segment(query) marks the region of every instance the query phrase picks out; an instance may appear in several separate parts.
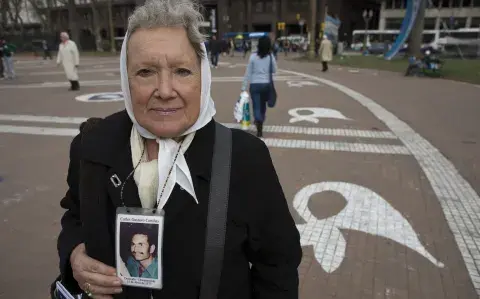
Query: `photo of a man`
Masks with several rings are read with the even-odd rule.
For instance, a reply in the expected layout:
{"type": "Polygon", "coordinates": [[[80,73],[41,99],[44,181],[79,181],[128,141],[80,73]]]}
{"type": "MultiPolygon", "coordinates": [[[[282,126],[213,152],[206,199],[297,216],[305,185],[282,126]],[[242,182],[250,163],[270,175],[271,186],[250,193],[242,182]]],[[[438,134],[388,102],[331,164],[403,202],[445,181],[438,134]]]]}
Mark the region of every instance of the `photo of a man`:
{"type": "Polygon", "coordinates": [[[122,223],[121,226],[123,251],[122,258],[125,263],[126,268],[131,277],[136,277],[154,279],[158,279],[158,250],[157,246],[158,232],[158,225],[154,225],[138,223],[122,223]]]}

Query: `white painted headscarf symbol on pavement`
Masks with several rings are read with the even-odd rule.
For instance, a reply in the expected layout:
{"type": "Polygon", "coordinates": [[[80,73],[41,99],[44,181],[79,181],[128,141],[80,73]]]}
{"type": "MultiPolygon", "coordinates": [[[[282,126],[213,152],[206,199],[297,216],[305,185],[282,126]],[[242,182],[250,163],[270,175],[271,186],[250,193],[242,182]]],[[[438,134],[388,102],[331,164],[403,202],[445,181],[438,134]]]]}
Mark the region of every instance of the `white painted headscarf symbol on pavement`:
{"type": "MultiPolygon", "coordinates": [[[[167,182],[162,198],[156,198],[160,203],[158,208],[161,210],[166,203],[172,192],[175,184],[179,184],[181,188],[185,189],[195,200],[197,200],[190,172],[184,156],[184,154],[192,140],[196,131],[202,128],[211,121],[216,112],[215,106],[210,94],[211,84],[211,73],[205,45],[202,42],[201,47],[205,55],[201,62],[201,101],[199,117],[192,127],[185,131],[181,136],[186,136],[186,140],[179,154],[169,179],[167,182]]],[[[167,177],[170,166],[174,159],[178,145],[173,139],[159,138],[141,126],[135,118],[133,111],[127,71],[127,45],[129,37],[127,32],[122,45],[120,60],[121,88],[125,99],[125,106],[129,116],[132,121],[135,128],[142,137],[149,139],[154,139],[159,143],[158,164],[158,185],[162,187],[167,177]]]]}
{"type": "Polygon", "coordinates": [[[293,205],[295,209],[307,223],[296,225],[301,235],[301,246],[313,245],[315,258],[325,271],[329,273],[334,272],[340,265],[345,257],[346,241],[339,229],[354,230],[390,239],[403,245],[417,252],[438,267],[443,268],[444,264],[439,261],[428,252],[419,240],[416,233],[408,221],[383,198],[371,190],[354,184],[343,182],[323,182],[306,186],[297,193],[294,199],[293,205]],[[315,194],[330,191],[337,192],[343,196],[347,202],[346,207],[338,214],[325,219],[317,219],[309,209],[308,204],[311,197],[315,194]]]}
{"type": "Polygon", "coordinates": [[[298,108],[290,109],[288,113],[292,118],[290,119],[290,123],[294,123],[302,121],[306,121],[311,122],[316,124],[319,122],[319,118],[327,118],[347,120],[352,120],[344,115],[340,111],[333,109],[326,108],[310,107],[304,107],[298,108]],[[298,114],[303,111],[310,112],[309,114],[298,114]]]}

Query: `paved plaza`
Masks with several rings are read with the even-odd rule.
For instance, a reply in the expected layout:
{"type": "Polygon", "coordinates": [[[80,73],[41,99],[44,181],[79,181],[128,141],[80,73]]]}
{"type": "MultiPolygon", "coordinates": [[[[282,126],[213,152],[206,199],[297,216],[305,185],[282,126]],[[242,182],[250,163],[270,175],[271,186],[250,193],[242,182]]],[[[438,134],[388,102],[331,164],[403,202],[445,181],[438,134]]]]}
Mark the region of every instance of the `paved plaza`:
{"type": "MultiPolygon", "coordinates": [[[[304,256],[300,268],[300,299],[352,298],[393,299],[461,299],[480,298],[480,87],[444,80],[409,78],[394,73],[333,67],[329,73],[322,73],[320,64],[291,61],[280,57],[280,70],[275,77],[278,96],[277,107],[268,110],[263,140],[269,147],[294,218],[301,235],[304,256]]],[[[70,141],[78,132],[78,125],[89,116],[104,116],[123,109],[123,101],[114,94],[120,92],[118,57],[81,57],[79,92],[70,92],[62,70],[52,61],[21,59],[16,63],[18,79],[0,81],[0,231],[1,240],[0,298],[47,299],[49,285],[58,273],[56,244],[62,213],[59,203],[66,191],[66,177],[70,141]],[[111,92],[111,96],[87,100],[90,94],[111,92]]],[[[239,127],[233,119],[233,106],[238,98],[247,59],[221,57],[220,68],[212,70],[212,93],[217,109],[217,120],[231,127],[239,127]]]]}

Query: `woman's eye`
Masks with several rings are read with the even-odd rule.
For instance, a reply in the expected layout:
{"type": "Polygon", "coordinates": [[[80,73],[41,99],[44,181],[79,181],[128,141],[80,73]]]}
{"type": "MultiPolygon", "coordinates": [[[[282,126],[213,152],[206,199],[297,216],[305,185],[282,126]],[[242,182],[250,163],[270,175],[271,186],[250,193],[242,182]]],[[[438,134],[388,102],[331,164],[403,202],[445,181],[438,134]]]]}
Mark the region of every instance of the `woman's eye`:
{"type": "Polygon", "coordinates": [[[148,69],[142,69],[138,71],[137,70],[137,75],[142,77],[146,77],[152,75],[153,73],[153,71],[148,69]]]}
{"type": "Polygon", "coordinates": [[[193,73],[189,70],[184,68],[180,68],[176,70],[176,73],[181,76],[187,76],[193,73]]]}

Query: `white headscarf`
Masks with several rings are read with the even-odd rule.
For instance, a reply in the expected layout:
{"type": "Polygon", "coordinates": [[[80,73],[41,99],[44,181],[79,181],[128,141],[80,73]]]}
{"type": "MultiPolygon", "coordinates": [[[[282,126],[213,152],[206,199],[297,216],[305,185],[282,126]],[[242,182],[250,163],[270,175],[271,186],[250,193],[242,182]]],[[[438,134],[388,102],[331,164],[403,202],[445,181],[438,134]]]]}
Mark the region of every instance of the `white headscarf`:
{"type": "Polygon", "coordinates": [[[141,157],[144,145],[141,137],[148,139],[155,139],[159,144],[158,160],[146,161],[146,151],[142,161],[135,171],[134,178],[137,184],[141,201],[144,208],[152,208],[157,201],[159,202],[158,209],[163,209],[174,188],[175,184],[177,184],[184,189],[198,202],[195,192],[189,168],[185,159],[184,154],[193,140],[196,131],[202,128],[211,121],[216,112],[213,100],[210,95],[211,81],[211,73],[205,45],[202,42],[201,47],[205,54],[201,61],[201,100],[199,117],[192,127],[188,129],[181,135],[186,137],[183,142],[182,149],[179,153],[175,165],[166,184],[165,182],[177,152],[179,144],[172,139],[160,138],[148,131],[139,124],[135,118],[133,111],[127,71],[127,45],[129,37],[127,32],[124,39],[120,56],[120,65],[121,85],[124,96],[126,109],[133,125],[130,142],[132,151],[132,160],[135,167],[141,157]],[[165,185],[165,189],[160,199],[161,188],[165,185]]]}

